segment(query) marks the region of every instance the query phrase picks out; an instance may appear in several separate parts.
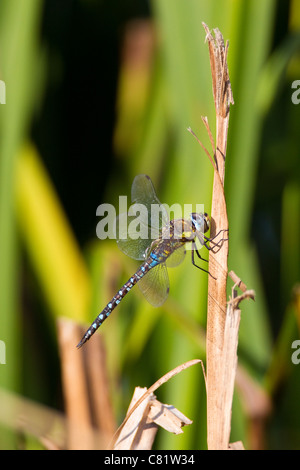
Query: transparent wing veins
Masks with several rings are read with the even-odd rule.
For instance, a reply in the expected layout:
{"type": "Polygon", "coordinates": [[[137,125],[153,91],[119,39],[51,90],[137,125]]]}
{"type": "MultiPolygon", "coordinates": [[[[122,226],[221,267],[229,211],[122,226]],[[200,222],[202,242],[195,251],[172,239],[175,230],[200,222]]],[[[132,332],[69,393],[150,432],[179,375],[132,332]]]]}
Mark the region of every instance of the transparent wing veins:
{"type": "Polygon", "coordinates": [[[168,296],[169,290],[169,279],[165,262],[153,267],[138,283],[139,288],[145,297],[147,301],[155,307],[159,307],[164,303],[168,296]]]}
{"type": "Polygon", "coordinates": [[[167,224],[169,220],[168,214],[166,208],[162,205],[157,197],[150,177],[146,175],[137,175],[133,182],[131,192],[132,204],[129,209],[128,213],[121,214],[116,218],[115,229],[115,234],[118,246],[120,250],[130,257],[137,260],[141,260],[145,259],[145,254],[147,249],[151,245],[152,241],[159,237],[163,226],[167,224]]]}

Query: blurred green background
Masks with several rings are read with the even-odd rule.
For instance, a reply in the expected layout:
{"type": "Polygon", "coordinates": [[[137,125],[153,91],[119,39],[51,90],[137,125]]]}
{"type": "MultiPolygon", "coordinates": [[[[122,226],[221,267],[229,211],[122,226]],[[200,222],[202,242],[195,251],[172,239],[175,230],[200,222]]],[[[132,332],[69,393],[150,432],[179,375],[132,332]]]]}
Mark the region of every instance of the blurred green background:
{"type": "MultiPolygon", "coordinates": [[[[240,363],[272,403],[272,410],[258,415],[251,411],[238,391],[234,399],[231,441],[242,440],[246,448],[291,449],[300,448],[300,366],[292,363],[292,342],[300,337],[299,291],[296,284],[300,281],[300,160],[299,137],[300,107],[292,102],[292,82],[300,79],[300,3],[296,0],[188,0],[112,0],[108,2],[97,0],[0,0],[0,78],[5,84],[5,105],[2,94],[0,108],[0,340],[5,342],[7,364],[0,364],[0,387],[64,412],[64,407],[56,328],[57,317],[65,316],[83,323],[91,322],[138,266],[119,251],[114,240],[97,240],[96,235],[96,208],[103,203],[118,205],[118,195],[129,195],[135,174],[145,173],[151,176],[161,201],[167,203],[203,203],[209,213],[213,172],[207,156],[186,129],[190,126],[209,150],[211,146],[200,116],[207,116],[214,134],[215,119],[209,58],[202,21],[212,28],[218,27],[229,44],[228,63],[235,105],[231,107],[225,181],[225,188],[230,228],[229,265],[256,294],[256,301],[243,303],[238,355],[240,363]]],[[[112,401],[118,424],[122,421],[135,386],[149,386],[169,370],[192,358],[205,359],[205,345],[202,334],[206,324],[207,277],[187,261],[170,272],[171,296],[161,308],[153,309],[135,288],[99,331],[105,340],[112,401]]],[[[158,449],[200,449],[206,447],[206,411],[204,381],[197,366],[180,374],[156,392],[160,401],[174,405],[194,421],[179,437],[160,430],[154,445],[158,449]]],[[[40,447],[30,441],[30,433],[21,436],[0,418],[0,448],[40,447]]]]}

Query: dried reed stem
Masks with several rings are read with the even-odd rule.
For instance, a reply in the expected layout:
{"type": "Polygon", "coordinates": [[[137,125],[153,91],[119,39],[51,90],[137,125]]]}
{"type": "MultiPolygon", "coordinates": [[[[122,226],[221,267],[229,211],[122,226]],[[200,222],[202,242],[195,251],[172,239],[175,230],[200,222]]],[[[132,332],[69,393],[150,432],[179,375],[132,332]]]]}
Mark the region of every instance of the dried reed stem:
{"type": "MultiPolygon", "coordinates": [[[[207,353],[207,435],[208,449],[229,449],[230,417],[234,377],[227,375],[232,372],[229,368],[237,364],[232,364],[234,353],[230,348],[232,337],[238,331],[239,316],[235,313],[228,324],[226,317],[226,294],[228,243],[225,242],[220,250],[210,250],[209,267],[212,276],[209,277],[208,292],[207,337],[206,343],[207,353]]],[[[216,165],[214,176],[211,214],[212,222],[211,233],[212,237],[222,229],[227,231],[228,223],[224,191],[225,163],[229,117],[229,108],[233,101],[227,65],[227,56],[228,44],[224,45],[223,37],[218,29],[213,29],[214,37],[208,27],[203,22],[209,49],[213,90],[216,114],[216,144],[215,157],[216,165]]]]}
{"type": "Polygon", "coordinates": [[[108,443],[112,436],[116,426],[109,395],[108,379],[106,374],[105,353],[101,337],[97,335],[89,348],[83,348],[80,352],[74,348],[85,330],[70,319],[60,318],[57,323],[58,331],[58,339],[61,361],[62,381],[66,413],[68,420],[68,434],[67,445],[68,449],[93,449],[106,448],[108,443]],[[96,362],[97,366],[93,367],[96,362]]]}

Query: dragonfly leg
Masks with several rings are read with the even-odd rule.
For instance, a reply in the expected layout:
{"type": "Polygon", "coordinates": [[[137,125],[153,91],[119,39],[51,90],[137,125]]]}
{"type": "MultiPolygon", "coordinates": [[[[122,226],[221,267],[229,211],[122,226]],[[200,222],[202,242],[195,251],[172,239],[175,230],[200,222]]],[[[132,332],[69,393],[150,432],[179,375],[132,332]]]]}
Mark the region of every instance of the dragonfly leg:
{"type": "Polygon", "coordinates": [[[222,238],[217,242],[214,241],[219,235],[222,232],[228,231],[228,229],[221,229],[215,236],[211,238],[207,237],[204,234],[203,236],[206,241],[203,243],[205,247],[209,250],[213,251],[213,253],[215,253],[219,250],[215,250],[221,248],[224,241],[228,241],[228,238],[222,238]],[[208,242],[213,245],[212,246],[208,246],[207,243],[208,242]]]}
{"type": "MultiPolygon", "coordinates": [[[[215,237],[209,238],[204,235],[204,238],[209,240],[212,241],[219,236],[221,232],[225,232],[227,231],[228,233],[229,229],[222,229],[215,235],[213,236],[215,237]]],[[[229,239],[225,239],[223,240],[227,240],[229,239]]]]}
{"type": "Polygon", "coordinates": [[[195,251],[199,259],[204,260],[202,261],[208,262],[208,260],[204,259],[200,254],[198,250],[195,242],[193,242],[192,245],[192,261],[194,258],[194,253],[195,251]]]}
{"type": "Polygon", "coordinates": [[[230,230],[226,229],[221,229],[214,237],[210,238],[204,235],[203,236],[205,240],[210,242],[214,242],[214,244],[217,245],[219,245],[220,242],[226,241],[230,238],[222,238],[217,242],[215,242],[214,241],[220,234],[222,232],[226,232],[227,230],[227,232],[230,230]]]}
{"type": "Polygon", "coordinates": [[[195,242],[193,242],[192,245],[192,250],[191,254],[192,260],[192,264],[199,269],[207,273],[214,279],[217,279],[213,276],[212,276],[210,272],[201,267],[196,264],[194,256],[195,253],[195,251],[198,257],[198,258],[204,261],[208,262],[206,259],[202,258],[202,257],[197,249],[195,242]]]}

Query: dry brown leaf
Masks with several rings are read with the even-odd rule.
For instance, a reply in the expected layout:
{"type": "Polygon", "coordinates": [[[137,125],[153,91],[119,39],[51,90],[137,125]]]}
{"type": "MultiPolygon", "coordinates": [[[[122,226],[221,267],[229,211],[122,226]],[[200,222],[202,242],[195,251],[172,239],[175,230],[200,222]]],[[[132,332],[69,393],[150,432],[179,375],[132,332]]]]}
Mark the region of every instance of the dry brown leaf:
{"type": "Polygon", "coordinates": [[[116,450],[144,450],[151,449],[154,437],[157,431],[157,425],[152,426],[151,431],[151,436],[149,436],[147,417],[149,413],[149,403],[155,398],[153,394],[148,394],[142,401],[138,407],[134,407],[138,400],[146,394],[147,388],[136,387],[126,416],[126,421],[120,431],[117,439],[113,447],[116,450]],[[142,432],[146,430],[146,433],[142,432]]]}
{"type": "Polygon", "coordinates": [[[162,427],[166,430],[175,434],[179,434],[183,432],[182,429],[183,426],[192,424],[192,421],[188,418],[182,413],[174,407],[170,405],[163,404],[157,400],[154,400],[150,405],[149,416],[153,422],[162,427]]]}
{"type": "Polygon", "coordinates": [[[128,410],[125,423],[120,431],[113,448],[115,450],[150,450],[152,446],[158,427],[159,426],[172,433],[179,434],[183,432],[182,427],[193,422],[178,410],[172,406],[160,403],[153,394],[146,394],[147,390],[146,388],[135,387],[134,394],[128,410]],[[144,395],[145,397],[137,408],[135,405],[144,395]]]}
{"type": "MultiPolygon", "coordinates": [[[[157,381],[148,389],[144,389],[145,391],[138,399],[135,403],[130,405],[129,409],[125,418],[123,422],[116,432],[112,442],[111,447],[115,448],[116,444],[120,442],[119,436],[124,434],[123,429],[126,425],[130,418],[137,408],[143,404],[144,411],[146,410],[146,406],[150,403],[151,397],[154,397],[153,392],[159,388],[163,384],[182,371],[198,363],[201,363],[203,372],[204,374],[203,363],[199,358],[194,360],[188,361],[178,366],[163,376],[157,381]],[[146,399],[146,403],[142,403],[145,401],[146,399]]],[[[125,436],[126,436],[133,431],[132,427],[131,425],[127,432],[126,430],[125,436]]],[[[134,420],[133,422],[138,422],[138,420],[134,420]]]]}

